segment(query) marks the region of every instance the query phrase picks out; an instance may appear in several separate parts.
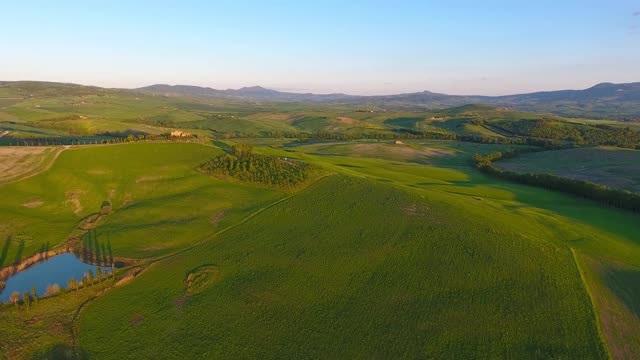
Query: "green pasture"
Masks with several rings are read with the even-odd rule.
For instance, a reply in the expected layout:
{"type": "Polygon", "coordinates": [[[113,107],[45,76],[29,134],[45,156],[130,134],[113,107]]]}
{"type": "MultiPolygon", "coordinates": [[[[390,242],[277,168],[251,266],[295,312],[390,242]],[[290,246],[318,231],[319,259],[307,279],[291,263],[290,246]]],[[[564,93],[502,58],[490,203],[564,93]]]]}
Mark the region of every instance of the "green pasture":
{"type": "Polygon", "coordinates": [[[511,230],[500,230],[483,218],[469,217],[459,222],[465,211],[441,201],[423,198],[381,182],[335,175],[235,227],[214,240],[153,265],[132,283],[115,289],[85,307],[77,325],[80,348],[95,358],[149,357],[308,358],[564,358],[597,359],[606,357],[589,301],[570,251],[539,239],[528,239],[511,230]],[[204,267],[218,269],[191,295],[185,278],[204,267]]]}
{"type": "Polygon", "coordinates": [[[3,266],[44,248],[50,248],[66,241],[68,235],[83,218],[99,211],[104,201],[110,201],[114,210],[94,233],[98,243],[110,243],[115,255],[126,257],[148,257],[179,248],[207,238],[227,225],[235,222],[253,209],[283,196],[282,192],[220,181],[196,172],[195,167],[222,152],[219,148],[194,144],[150,143],[73,148],[63,151],[51,169],[26,180],[0,186],[0,216],[3,220],[0,231],[3,247],[3,266]]]}
{"type": "Polygon", "coordinates": [[[590,148],[580,148],[523,154],[518,157],[497,162],[496,166],[501,168],[520,172],[539,173],[549,173],[563,177],[589,181],[619,189],[640,192],[640,151],[610,147],[594,147],[590,148]]]}
{"type": "MultiPolygon", "coordinates": [[[[640,215],[555,192],[489,178],[476,170],[469,160],[472,154],[506,150],[512,146],[429,140],[387,141],[302,141],[279,139],[249,139],[257,153],[302,161],[325,169],[329,176],[308,187],[286,192],[265,187],[222,181],[195,171],[196,166],[220,154],[237,140],[216,141],[213,145],[156,142],[67,148],[47,171],[21,181],[0,185],[0,234],[3,267],[40,249],[61,244],[84,217],[98,211],[105,200],[113,204],[113,211],[87,236],[99,246],[108,245],[115,256],[147,259],[153,263],[136,278],[88,302],[74,323],[76,351],[91,358],[325,358],[509,358],[604,359],[610,354],[638,354],[637,345],[616,352],[625,338],[620,329],[638,329],[637,294],[634,285],[640,266],[640,215]],[[623,327],[606,326],[606,315],[618,314],[623,327]]],[[[70,345],[70,336],[61,335],[45,341],[47,330],[21,343],[25,358],[70,345]]],[[[52,304],[52,313],[63,314],[76,304],[66,294],[42,302],[52,304]]],[[[7,320],[3,333],[13,334],[14,309],[6,305],[0,312],[7,320]]],[[[290,124],[290,118],[242,114],[250,120],[290,124]]],[[[355,120],[381,124],[382,118],[364,113],[355,120]]]]}

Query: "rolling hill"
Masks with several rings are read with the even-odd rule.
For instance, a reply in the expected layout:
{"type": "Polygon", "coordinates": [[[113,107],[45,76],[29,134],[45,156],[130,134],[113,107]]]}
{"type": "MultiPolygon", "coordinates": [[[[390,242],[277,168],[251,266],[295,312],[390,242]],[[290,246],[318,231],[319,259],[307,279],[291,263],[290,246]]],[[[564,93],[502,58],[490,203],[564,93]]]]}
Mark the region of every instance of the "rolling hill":
{"type": "Polygon", "coordinates": [[[394,95],[376,96],[361,96],[338,93],[323,94],[283,92],[256,86],[224,90],[188,85],[173,85],[159,84],[133,89],[111,89],[73,84],[35,81],[22,81],[14,82],[0,81],[0,109],[24,100],[43,98],[59,98],[63,96],[98,96],[108,98],[133,98],[145,95],[157,102],[158,98],[181,99],[188,97],[209,101],[213,99],[234,103],[260,102],[264,104],[277,103],[341,106],[369,109],[407,111],[425,111],[469,104],[480,104],[512,108],[516,110],[552,114],[569,117],[581,117],[629,121],[640,120],[640,82],[620,84],[602,83],[587,89],[575,90],[548,91],[501,96],[451,95],[427,91],[394,95]]]}
{"type": "Polygon", "coordinates": [[[606,118],[621,120],[633,120],[640,119],[640,82],[622,84],[602,83],[583,90],[571,90],[549,91],[502,96],[451,95],[427,91],[394,95],[376,96],[361,96],[342,94],[321,94],[281,92],[257,86],[238,89],[219,90],[203,87],[179,85],[156,85],[135,89],[134,91],[150,94],[203,96],[261,100],[266,101],[327,102],[357,105],[366,105],[396,108],[437,108],[462,105],[474,103],[498,106],[506,106],[527,111],[551,113],[564,116],[579,117],[606,118]]]}

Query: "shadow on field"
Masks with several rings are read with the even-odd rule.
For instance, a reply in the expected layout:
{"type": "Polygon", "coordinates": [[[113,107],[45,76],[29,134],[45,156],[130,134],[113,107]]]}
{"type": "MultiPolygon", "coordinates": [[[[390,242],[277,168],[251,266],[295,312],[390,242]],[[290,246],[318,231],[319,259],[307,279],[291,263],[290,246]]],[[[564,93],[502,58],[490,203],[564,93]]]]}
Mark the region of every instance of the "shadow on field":
{"type": "Polygon", "coordinates": [[[36,353],[31,359],[36,360],[78,360],[82,360],[89,359],[88,354],[83,350],[79,348],[75,348],[64,344],[57,344],[41,352],[36,353]]]}
{"type": "Polygon", "coordinates": [[[11,235],[8,235],[3,246],[2,251],[0,254],[0,267],[2,267],[3,266],[8,254],[8,252],[11,242],[11,235]]]}
{"type": "Polygon", "coordinates": [[[93,229],[85,234],[82,238],[82,250],[80,253],[79,249],[75,249],[75,254],[82,259],[82,260],[91,264],[102,265],[108,266],[114,262],[112,246],[109,239],[106,243],[103,241],[99,241],[96,231],[93,229]]]}
{"type": "MultiPolygon", "coordinates": [[[[340,164],[335,164],[338,166],[350,168],[364,168],[361,166],[349,164],[346,164],[338,163],[340,164]]],[[[323,155],[321,154],[320,154],[318,155],[323,155]]]]}
{"type": "Polygon", "coordinates": [[[224,151],[228,153],[231,153],[232,151],[231,147],[222,141],[216,140],[212,142],[214,143],[213,144],[218,147],[224,151]]]}
{"type": "Polygon", "coordinates": [[[394,118],[385,120],[384,123],[388,125],[406,128],[414,129],[417,127],[417,123],[424,120],[424,118],[416,117],[401,117],[397,118],[394,118]]]}
{"type": "Polygon", "coordinates": [[[640,319],[640,271],[617,269],[612,269],[607,273],[606,284],[611,290],[626,307],[640,319]]]}
{"type": "Polygon", "coordinates": [[[19,244],[18,250],[15,257],[14,264],[19,264],[22,259],[22,257],[24,250],[25,244],[24,240],[21,240],[19,244]]]}

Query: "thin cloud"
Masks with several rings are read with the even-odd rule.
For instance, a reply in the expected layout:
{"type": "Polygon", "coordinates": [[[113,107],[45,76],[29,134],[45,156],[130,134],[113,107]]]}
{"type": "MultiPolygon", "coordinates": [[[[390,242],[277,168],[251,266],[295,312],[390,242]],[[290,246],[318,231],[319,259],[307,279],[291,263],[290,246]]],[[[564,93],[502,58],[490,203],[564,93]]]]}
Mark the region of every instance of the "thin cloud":
{"type": "Polygon", "coordinates": [[[640,11],[637,11],[632,14],[634,16],[640,16],[640,11]]]}

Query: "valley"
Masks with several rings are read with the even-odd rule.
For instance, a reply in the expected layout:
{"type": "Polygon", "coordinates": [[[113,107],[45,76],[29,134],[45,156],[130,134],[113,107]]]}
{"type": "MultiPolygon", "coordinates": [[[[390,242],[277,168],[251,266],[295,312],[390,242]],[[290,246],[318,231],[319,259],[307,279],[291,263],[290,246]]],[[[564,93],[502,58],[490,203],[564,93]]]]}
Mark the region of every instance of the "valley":
{"type": "Polygon", "coordinates": [[[8,359],[47,358],[285,358],[350,357],[397,358],[537,358],[624,359],[639,356],[640,321],[636,284],[640,270],[640,214],[574,195],[489,176],[474,165],[473,158],[498,152],[516,155],[494,164],[518,172],[542,172],[632,191],[639,185],[633,169],[639,130],[633,123],[572,119],[480,105],[470,105],[440,110],[409,112],[403,109],[363,112],[349,105],[277,103],[249,104],[238,100],[151,96],[116,90],[63,86],[50,95],[48,87],[38,88],[40,98],[14,102],[0,111],[9,119],[0,124],[7,132],[0,153],[8,161],[0,189],[0,266],[8,269],[41,252],[71,252],[86,269],[114,269],[60,282],[58,291],[0,305],[0,350],[8,359]],[[547,131],[560,126],[567,132],[547,131]]]}

